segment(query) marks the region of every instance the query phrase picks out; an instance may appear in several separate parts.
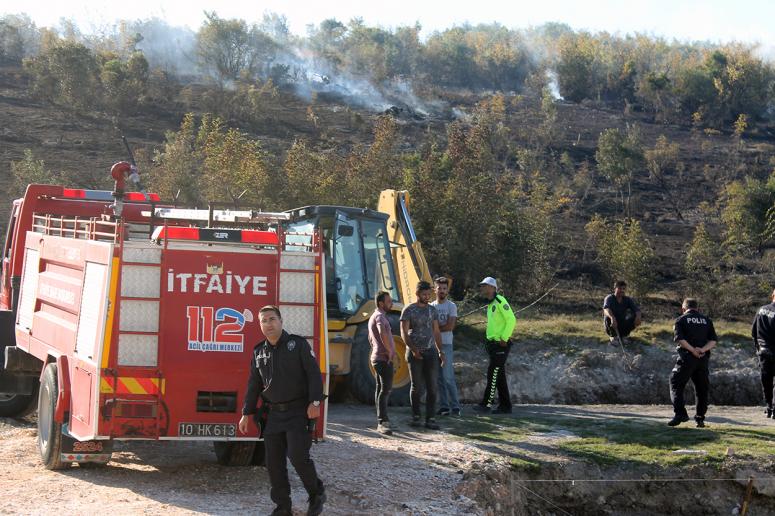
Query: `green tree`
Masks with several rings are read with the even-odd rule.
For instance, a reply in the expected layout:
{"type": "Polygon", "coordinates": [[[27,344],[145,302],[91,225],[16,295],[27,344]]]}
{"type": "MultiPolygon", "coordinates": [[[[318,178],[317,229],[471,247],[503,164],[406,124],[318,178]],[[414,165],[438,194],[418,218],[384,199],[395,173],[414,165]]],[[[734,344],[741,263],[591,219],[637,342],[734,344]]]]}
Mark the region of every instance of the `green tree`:
{"type": "Polygon", "coordinates": [[[285,197],[288,207],[323,204],[322,195],[326,178],[325,166],[321,157],[310,149],[306,141],[297,138],[286,154],[283,167],[287,183],[285,193],[285,197]]]}
{"type": "Polygon", "coordinates": [[[85,109],[94,106],[95,100],[100,101],[100,95],[98,74],[99,68],[96,58],[92,52],[82,44],[68,41],[61,41],[42,52],[37,56],[25,61],[25,68],[32,81],[33,92],[39,96],[74,109],[85,109]]]}
{"type": "Polygon", "coordinates": [[[104,91],[105,105],[110,109],[118,113],[130,113],[135,110],[148,89],[149,65],[142,52],[138,51],[131,54],[128,60],[124,62],[117,58],[106,61],[102,66],[100,74],[100,80],[104,91]]]}
{"type": "Polygon", "coordinates": [[[26,15],[5,15],[0,18],[0,63],[5,62],[9,63],[20,64],[24,58],[37,53],[40,35],[39,31],[32,20],[26,15]]]}
{"type": "Polygon", "coordinates": [[[726,200],[721,217],[725,227],[725,245],[732,250],[747,253],[755,252],[760,255],[766,246],[775,239],[775,173],[766,181],[750,178],[727,185],[724,191],[726,200]]]}
{"type": "Polygon", "coordinates": [[[151,181],[154,189],[167,198],[176,196],[180,191],[180,198],[184,203],[202,206],[209,202],[229,202],[254,206],[264,209],[275,208],[281,201],[271,194],[283,183],[282,178],[269,172],[267,157],[259,143],[236,129],[227,129],[220,118],[207,114],[197,123],[193,114],[186,114],[178,132],[167,134],[164,150],[158,153],[154,159],[156,165],[151,181]]]}
{"type": "Polygon", "coordinates": [[[665,120],[669,118],[672,112],[673,108],[670,101],[672,96],[670,90],[671,84],[671,80],[667,73],[663,71],[662,72],[650,71],[640,83],[637,92],[637,97],[644,102],[647,107],[654,112],[658,120],[665,120]]]}
{"type": "Polygon", "coordinates": [[[575,102],[580,102],[585,99],[595,99],[597,95],[596,85],[601,84],[599,72],[596,65],[597,44],[593,37],[585,32],[580,34],[566,35],[562,36],[559,42],[560,53],[557,71],[560,93],[565,99],[575,102]]]}
{"type": "Polygon", "coordinates": [[[253,77],[257,72],[268,72],[277,50],[276,45],[272,39],[255,25],[249,27],[244,20],[233,19],[227,20],[220,18],[213,12],[205,13],[206,21],[197,34],[197,56],[201,67],[214,74],[218,82],[222,86],[228,82],[236,80],[241,76],[253,77]]]}
{"type": "Polygon", "coordinates": [[[649,242],[638,221],[630,220],[613,224],[596,214],[585,228],[588,235],[596,250],[598,263],[601,269],[609,283],[619,279],[625,279],[637,295],[646,295],[653,286],[654,276],[655,254],[649,242]]]}
{"type": "Polygon", "coordinates": [[[709,315],[716,311],[719,297],[722,293],[719,288],[722,280],[722,265],[723,259],[719,244],[712,238],[705,225],[701,223],[696,227],[692,241],[687,250],[684,266],[690,293],[700,299],[704,300],[703,304],[709,307],[709,315]]]}
{"type": "Polygon", "coordinates": [[[683,171],[683,164],[679,159],[680,146],[676,143],[670,143],[664,135],[660,135],[657,139],[654,148],[645,151],[644,156],[650,179],[654,181],[665,197],[679,220],[684,220],[682,212],[683,203],[677,185],[678,175],[683,171]]]}
{"type": "Polygon", "coordinates": [[[166,133],[166,141],[163,149],[155,154],[154,159],[155,166],[150,172],[150,183],[153,190],[159,193],[162,198],[169,199],[176,199],[182,204],[186,205],[203,206],[203,201],[199,186],[199,175],[204,157],[202,150],[196,141],[197,131],[197,122],[194,113],[188,113],[184,117],[177,132],[170,131],[166,133]]]}
{"type": "Polygon", "coordinates": [[[23,159],[11,162],[11,175],[13,179],[13,189],[14,195],[22,195],[29,184],[58,184],[61,180],[59,175],[47,169],[43,160],[36,159],[30,149],[25,149],[23,159]]]}
{"type": "Polygon", "coordinates": [[[643,153],[637,133],[633,128],[628,128],[627,134],[622,134],[618,128],[611,128],[603,131],[598,140],[598,147],[595,155],[600,173],[612,183],[619,191],[624,214],[629,217],[630,209],[630,201],[632,193],[632,182],[635,172],[643,165],[643,153]]]}
{"type": "Polygon", "coordinates": [[[557,135],[557,109],[554,98],[549,88],[543,88],[542,92],[541,107],[542,120],[538,128],[537,133],[541,148],[546,148],[553,144],[557,135]]]}
{"type": "Polygon", "coordinates": [[[329,68],[334,74],[342,71],[344,60],[344,53],[347,28],[344,24],[335,19],[327,19],[322,21],[318,27],[312,26],[308,31],[307,44],[313,52],[315,64],[322,69],[329,68]]]}
{"type": "Polygon", "coordinates": [[[382,116],[377,119],[374,128],[374,139],[371,145],[356,165],[349,171],[348,180],[350,187],[350,196],[355,206],[376,206],[378,192],[386,188],[399,189],[402,179],[402,164],[398,146],[399,140],[398,126],[394,118],[389,116],[382,116]]]}

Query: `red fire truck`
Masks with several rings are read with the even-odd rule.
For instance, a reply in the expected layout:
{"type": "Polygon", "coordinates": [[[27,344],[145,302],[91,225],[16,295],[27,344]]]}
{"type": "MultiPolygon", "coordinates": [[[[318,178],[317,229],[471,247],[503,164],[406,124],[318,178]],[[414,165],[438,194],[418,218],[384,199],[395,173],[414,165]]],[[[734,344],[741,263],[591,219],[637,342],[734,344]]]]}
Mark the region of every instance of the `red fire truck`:
{"type": "MultiPolygon", "coordinates": [[[[263,461],[263,445],[254,426],[246,436],[236,429],[245,392],[252,348],[261,338],[257,309],[266,304],[279,304],[287,330],[308,338],[317,357],[327,393],[328,358],[322,248],[318,234],[290,233],[285,226],[289,214],[248,211],[183,209],[160,205],[154,194],[80,190],[46,185],[29,185],[24,197],[14,202],[4,250],[0,299],[0,347],[5,349],[5,365],[0,374],[0,416],[18,415],[32,408],[37,398],[39,446],[44,465],[50,469],[68,468],[72,464],[107,463],[115,440],[212,440],[219,463],[234,465],[258,464],[263,461]]],[[[325,436],[326,405],[316,431],[318,438],[325,436]]]]}

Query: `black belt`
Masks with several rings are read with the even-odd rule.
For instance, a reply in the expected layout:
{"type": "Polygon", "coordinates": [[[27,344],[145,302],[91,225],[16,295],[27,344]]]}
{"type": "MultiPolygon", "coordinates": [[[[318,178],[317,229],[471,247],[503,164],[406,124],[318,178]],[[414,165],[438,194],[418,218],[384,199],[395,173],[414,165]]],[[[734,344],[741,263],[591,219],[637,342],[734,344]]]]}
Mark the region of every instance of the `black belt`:
{"type": "Polygon", "coordinates": [[[270,411],[286,412],[294,409],[305,408],[310,404],[304,399],[298,399],[282,403],[278,403],[268,402],[267,405],[270,411]]]}

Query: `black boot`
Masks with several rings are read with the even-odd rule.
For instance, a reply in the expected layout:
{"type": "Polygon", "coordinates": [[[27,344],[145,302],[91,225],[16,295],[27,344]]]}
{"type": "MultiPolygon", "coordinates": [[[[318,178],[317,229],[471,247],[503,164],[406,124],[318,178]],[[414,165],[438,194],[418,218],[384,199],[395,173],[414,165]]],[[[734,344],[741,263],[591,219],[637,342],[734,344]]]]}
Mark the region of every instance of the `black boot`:
{"type": "Polygon", "coordinates": [[[309,497],[309,504],[307,514],[307,516],[316,516],[320,515],[323,511],[323,505],[327,499],[324,486],[320,482],[318,492],[314,495],[309,497]]]}
{"type": "Polygon", "coordinates": [[[277,505],[273,511],[270,516],[292,516],[293,514],[291,507],[281,506],[277,505]]]}
{"type": "Polygon", "coordinates": [[[689,419],[688,415],[675,415],[667,424],[667,425],[672,427],[677,426],[682,423],[685,422],[689,421],[689,419]]]}
{"type": "Polygon", "coordinates": [[[765,409],[765,417],[768,418],[772,418],[773,416],[773,410],[769,407],[765,409]]]}

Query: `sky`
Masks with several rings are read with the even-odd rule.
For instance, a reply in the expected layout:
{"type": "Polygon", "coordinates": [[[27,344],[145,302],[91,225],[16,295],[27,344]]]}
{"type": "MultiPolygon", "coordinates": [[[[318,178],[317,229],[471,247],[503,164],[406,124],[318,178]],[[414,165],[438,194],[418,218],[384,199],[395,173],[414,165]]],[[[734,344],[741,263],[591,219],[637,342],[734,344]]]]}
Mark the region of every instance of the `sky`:
{"type": "Polygon", "coordinates": [[[58,0],[0,0],[0,13],[7,14],[27,13],[39,26],[56,26],[61,18],[74,19],[84,32],[98,32],[100,28],[108,27],[117,19],[145,19],[158,16],[173,25],[181,25],[196,30],[204,19],[203,11],[214,11],[221,17],[257,21],[265,11],[285,14],[293,33],[304,34],[307,26],[332,17],[344,22],[359,16],[368,24],[390,28],[419,22],[423,28],[423,35],[467,22],[474,24],[496,22],[511,28],[534,26],[550,21],[567,23],[573,28],[624,34],[638,32],[687,41],[705,40],[713,42],[739,41],[762,44],[765,48],[775,49],[775,3],[771,0],[633,0],[627,1],[601,0],[391,0],[387,2],[339,0],[271,0],[255,1],[193,0],[179,1],[157,0],[135,0],[131,2],[106,2],[102,0],[66,1],[58,0]]]}

